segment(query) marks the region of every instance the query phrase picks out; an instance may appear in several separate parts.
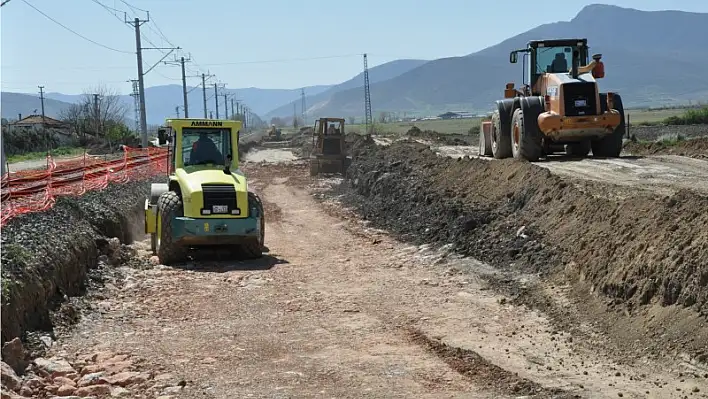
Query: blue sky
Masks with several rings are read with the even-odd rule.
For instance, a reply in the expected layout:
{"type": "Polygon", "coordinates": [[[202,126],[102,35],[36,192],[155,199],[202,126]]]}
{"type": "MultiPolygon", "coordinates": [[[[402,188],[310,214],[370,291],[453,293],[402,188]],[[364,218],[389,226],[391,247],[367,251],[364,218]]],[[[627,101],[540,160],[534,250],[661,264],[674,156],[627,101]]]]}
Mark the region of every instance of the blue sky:
{"type": "MultiPolygon", "coordinates": [[[[571,19],[586,5],[593,2],[572,0],[545,3],[540,8],[527,1],[499,2],[468,0],[441,0],[437,1],[369,0],[348,1],[306,0],[295,1],[281,0],[244,1],[230,0],[126,0],[129,5],[119,0],[10,0],[0,11],[1,55],[0,83],[3,91],[36,93],[38,85],[44,85],[46,91],[73,94],[98,84],[104,84],[125,93],[130,91],[128,80],[136,77],[135,36],[131,27],[122,22],[124,11],[130,17],[146,17],[140,9],[150,11],[151,21],[141,27],[145,36],[158,47],[172,47],[162,36],[192,56],[188,74],[195,75],[208,70],[229,87],[292,88],[320,84],[335,84],[350,78],[362,71],[361,53],[368,52],[370,66],[401,58],[431,59],[469,54],[544,23],[571,19]],[[82,35],[121,52],[112,51],[89,42],[57,25],[30,7],[28,3],[82,35]],[[511,24],[510,6],[513,2],[515,19],[511,24]],[[333,57],[328,59],[312,60],[316,57],[333,57]]],[[[615,5],[646,10],[672,9],[708,13],[708,0],[614,0],[615,5]]],[[[146,87],[180,82],[179,67],[160,65],[145,76],[146,87]]],[[[146,50],[144,54],[146,69],[162,57],[160,51],[146,50]]],[[[190,77],[188,84],[198,85],[198,79],[190,77]]]]}

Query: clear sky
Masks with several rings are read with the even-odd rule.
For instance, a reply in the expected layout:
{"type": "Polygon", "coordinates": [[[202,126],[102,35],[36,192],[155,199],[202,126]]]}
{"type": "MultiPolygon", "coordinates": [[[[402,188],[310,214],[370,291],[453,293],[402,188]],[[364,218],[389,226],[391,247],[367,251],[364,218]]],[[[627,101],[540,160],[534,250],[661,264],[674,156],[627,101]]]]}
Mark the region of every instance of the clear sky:
{"type": "MultiPolygon", "coordinates": [[[[351,78],[363,69],[360,53],[368,52],[370,66],[401,58],[431,59],[469,54],[544,23],[572,19],[590,1],[572,0],[545,2],[539,7],[528,1],[440,0],[436,1],[404,0],[269,0],[253,1],[225,0],[106,0],[11,0],[0,9],[1,63],[0,79],[2,90],[33,93],[43,84],[47,92],[80,93],[86,88],[102,83],[125,93],[130,91],[128,80],[136,77],[135,37],[133,29],[123,22],[123,16],[146,18],[145,10],[150,11],[150,21],[142,26],[143,35],[156,46],[143,40],[143,47],[181,47],[177,55],[190,54],[194,62],[189,64],[189,76],[208,71],[228,87],[291,88],[320,84],[334,84],[351,78]],[[69,32],[35,10],[30,5],[83,36],[120,52],[109,50],[69,32]]],[[[645,10],[670,9],[708,13],[708,0],[614,0],[611,4],[645,10]]],[[[145,76],[146,87],[181,82],[178,66],[160,65],[145,76]]],[[[163,56],[159,50],[144,50],[146,70],[163,56]]],[[[188,84],[198,85],[198,78],[189,78],[188,84]]]]}

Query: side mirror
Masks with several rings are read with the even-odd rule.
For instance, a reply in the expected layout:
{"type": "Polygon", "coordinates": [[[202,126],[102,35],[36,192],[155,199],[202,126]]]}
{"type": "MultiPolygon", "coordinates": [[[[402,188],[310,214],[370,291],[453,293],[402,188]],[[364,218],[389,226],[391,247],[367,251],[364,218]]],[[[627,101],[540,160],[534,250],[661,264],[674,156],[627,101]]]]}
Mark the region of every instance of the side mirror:
{"type": "Polygon", "coordinates": [[[168,139],[166,129],[158,129],[158,141],[160,145],[164,145],[167,143],[168,139]]]}
{"type": "Polygon", "coordinates": [[[514,64],[518,62],[518,53],[516,52],[512,52],[510,53],[510,57],[509,59],[510,63],[514,64]]]}

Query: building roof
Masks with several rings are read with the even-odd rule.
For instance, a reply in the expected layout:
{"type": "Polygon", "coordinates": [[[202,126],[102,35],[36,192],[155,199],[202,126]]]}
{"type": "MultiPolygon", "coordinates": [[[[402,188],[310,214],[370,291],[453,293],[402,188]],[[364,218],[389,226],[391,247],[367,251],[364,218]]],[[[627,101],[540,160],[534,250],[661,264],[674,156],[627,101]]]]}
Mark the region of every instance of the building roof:
{"type": "Polygon", "coordinates": [[[10,124],[10,125],[19,127],[24,126],[30,126],[43,125],[47,127],[64,127],[67,125],[65,123],[59,120],[45,116],[44,118],[40,115],[30,115],[28,116],[10,124]]]}

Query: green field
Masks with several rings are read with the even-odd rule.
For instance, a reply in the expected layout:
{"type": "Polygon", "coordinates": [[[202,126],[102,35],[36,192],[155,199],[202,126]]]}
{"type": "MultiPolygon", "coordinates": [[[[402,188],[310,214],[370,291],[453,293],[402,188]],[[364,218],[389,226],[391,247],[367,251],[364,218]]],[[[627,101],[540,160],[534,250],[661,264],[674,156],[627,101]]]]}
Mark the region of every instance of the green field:
{"type": "MultiPolygon", "coordinates": [[[[379,123],[375,123],[375,127],[377,134],[387,134],[398,135],[406,133],[411,127],[416,126],[423,131],[429,130],[447,134],[468,134],[471,128],[476,133],[479,128],[480,118],[471,118],[468,119],[434,120],[411,122],[379,123]]],[[[631,125],[650,124],[655,124],[663,121],[667,118],[684,115],[687,109],[681,108],[674,109],[664,109],[650,110],[646,109],[638,110],[626,110],[625,113],[631,125]]],[[[346,126],[346,131],[350,132],[365,133],[365,125],[360,124],[346,126]]]]}

